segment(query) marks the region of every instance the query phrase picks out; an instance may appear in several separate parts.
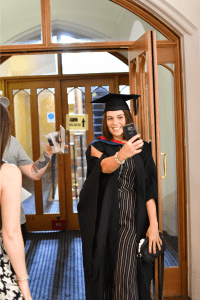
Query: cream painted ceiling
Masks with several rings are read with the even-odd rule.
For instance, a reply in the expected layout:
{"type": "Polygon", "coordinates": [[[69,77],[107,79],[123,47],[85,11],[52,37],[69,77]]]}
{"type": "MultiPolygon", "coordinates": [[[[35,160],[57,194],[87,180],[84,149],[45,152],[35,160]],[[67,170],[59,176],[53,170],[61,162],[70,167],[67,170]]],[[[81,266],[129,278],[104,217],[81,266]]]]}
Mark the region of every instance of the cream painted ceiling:
{"type": "MultiPolygon", "coordinates": [[[[135,40],[138,38],[148,30],[155,30],[152,26],[134,14],[118,5],[108,0],[50,0],[51,14],[52,36],[58,36],[54,40],[59,42],[59,36],[63,36],[63,35],[77,39],[77,42],[82,40],[87,41],[120,41],[135,40]]],[[[3,45],[16,44],[39,43],[41,42],[41,23],[40,0],[29,1],[25,0],[19,0],[15,1],[11,0],[1,0],[0,27],[1,37],[0,44],[3,45]]],[[[157,31],[157,39],[162,41],[165,37],[157,31]]]]}

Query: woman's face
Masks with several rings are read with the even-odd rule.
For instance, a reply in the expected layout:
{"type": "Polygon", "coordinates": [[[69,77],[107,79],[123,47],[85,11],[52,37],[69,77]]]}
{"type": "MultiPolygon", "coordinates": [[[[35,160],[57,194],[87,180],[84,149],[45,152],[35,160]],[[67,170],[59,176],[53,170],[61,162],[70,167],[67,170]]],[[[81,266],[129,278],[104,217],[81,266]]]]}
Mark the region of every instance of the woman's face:
{"type": "Polygon", "coordinates": [[[109,130],[113,137],[113,138],[122,139],[123,139],[123,127],[126,123],[126,121],[124,113],[122,110],[117,110],[119,111],[107,111],[107,119],[106,117],[107,122],[107,126],[109,130]]]}

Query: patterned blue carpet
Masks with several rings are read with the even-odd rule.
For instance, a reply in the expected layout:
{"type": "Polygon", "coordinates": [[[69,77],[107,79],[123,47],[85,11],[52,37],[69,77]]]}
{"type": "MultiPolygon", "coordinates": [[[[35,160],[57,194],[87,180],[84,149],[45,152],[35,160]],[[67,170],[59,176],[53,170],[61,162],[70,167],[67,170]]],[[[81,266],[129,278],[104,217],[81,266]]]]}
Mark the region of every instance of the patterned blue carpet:
{"type": "MultiPolygon", "coordinates": [[[[25,250],[26,252],[26,259],[29,276],[29,281],[31,293],[34,300],[85,300],[84,277],[82,258],[82,245],[80,231],[54,231],[50,232],[31,232],[27,233],[27,241],[25,250]]],[[[168,236],[166,232],[163,232],[167,245],[167,249],[165,253],[165,267],[174,266],[178,265],[178,242],[177,237],[168,236]]]]}
{"type": "Polygon", "coordinates": [[[26,256],[27,267],[29,276],[29,283],[32,296],[34,300],[66,300],[85,300],[84,279],[82,260],[82,245],[79,231],[57,231],[55,232],[31,232],[27,233],[26,256]]]}

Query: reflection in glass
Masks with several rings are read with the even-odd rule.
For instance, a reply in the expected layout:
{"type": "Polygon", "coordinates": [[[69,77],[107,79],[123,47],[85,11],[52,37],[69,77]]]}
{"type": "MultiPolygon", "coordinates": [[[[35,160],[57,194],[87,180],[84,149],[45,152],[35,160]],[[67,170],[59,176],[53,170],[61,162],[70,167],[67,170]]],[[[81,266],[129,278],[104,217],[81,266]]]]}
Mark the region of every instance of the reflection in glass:
{"type": "MultiPolygon", "coordinates": [[[[31,159],[33,158],[32,153],[32,136],[31,125],[30,102],[30,90],[15,90],[14,92],[13,90],[14,100],[14,108],[15,130],[15,136],[22,146],[23,148],[31,159]]],[[[29,198],[25,200],[22,204],[25,214],[34,214],[36,213],[35,204],[34,181],[30,179],[27,176],[23,175],[22,180],[22,184],[23,188],[24,188],[32,194],[29,198]]]]}
{"type": "Polygon", "coordinates": [[[174,63],[165,63],[166,67],[167,66],[174,71],[174,63]]]}
{"type": "MultiPolygon", "coordinates": [[[[73,213],[77,213],[77,206],[79,199],[79,194],[83,184],[86,177],[86,163],[85,152],[87,148],[86,139],[86,130],[70,130],[69,134],[70,142],[69,141],[70,149],[71,169],[72,191],[73,213]]],[[[81,115],[85,114],[85,87],[77,87],[79,88],[67,87],[68,101],[68,108],[69,114],[81,115]]]]}
{"type": "MultiPolygon", "coordinates": [[[[78,5],[74,5],[74,0],[58,0],[60,1],[50,0],[52,41],[54,43],[63,43],[67,44],[72,43],[95,42],[106,41],[133,41],[137,39],[149,30],[155,30],[155,28],[133,13],[119,5],[110,1],[104,0],[89,0],[79,1],[78,5]]],[[[160,32],[156,30],[157,34],[157,40],[167,40],[160,32]]]]}
{"type": "MultiPolygon", "coordinates": [[[[94,139],[102,135],[102,123],[103,113],[105,105],[104,103],[93,103],[93,125],[94,139]]],[[[108,94],[109,92],[109,86],[103,87],[91,87],[92,99],[93,100],[95,100],[108,94]]]]}
{"type": "Polygon", "coordinates": [[[25,0],[20,0],[16,1],[10,0],[1,0],[1,16],[1,26],[0,45],[13,45],[34,44],[38,44],[42,43],[41,17],[41,9],[40,0],[29,1],[25,0]]]}
{"type": "MultiPolygon", "coordinates": [[[[49,133],[56,131],[55,114],[55,89],[43,89],[41,92],[41,89],[37,89],[38,99],[38,106],[39,126],[40,148],[40,154],[42,154],[46,146],[47,142],[46,135],[49,133]],[[54,117],[49,118],[49,115],[54,116],[54,117]]],[[[52,158],[48,166],[46,171],[41,178],[42,182],[43,204],[43,212],[47,214],[48,213],[60,213],[59,204],[59,198],[58,181],[57,158],[57,154],[53,154],[52,158]]]]}
{"type": "MultiPolygon", "coordinates": [[[[130,94],[130,87],[126,85],[119,85],[119,90],[120,94],[130,94]]],[[[126,102],[129,107],[130,110],[130,100],[129,100],[127,101],[126,102]]]]}
{"type": "MultiPolygon", "coordinates": [[[[158,66],[158,76],[159,96],[160,128],[160,141],[161,153],[166,153],[167,163],[167,177],[162,180],[162,223],[164,236],[166,240],[167,246],[167,250],[165,254],[165,267],[174,267],[179,265],[178,246],[178,223],[177,200],[177,190],[176,167],[176,150],[175,127],[175,119],[174,96],[174,78],[172,73],[168,69],[163,66],[158,66]]],[[[161,166],[163,166],[163,154],[161,157],[161,166]]],[[[164,174],[164,170],[160,170],[162,171],[162,177],[164,174]]]]}

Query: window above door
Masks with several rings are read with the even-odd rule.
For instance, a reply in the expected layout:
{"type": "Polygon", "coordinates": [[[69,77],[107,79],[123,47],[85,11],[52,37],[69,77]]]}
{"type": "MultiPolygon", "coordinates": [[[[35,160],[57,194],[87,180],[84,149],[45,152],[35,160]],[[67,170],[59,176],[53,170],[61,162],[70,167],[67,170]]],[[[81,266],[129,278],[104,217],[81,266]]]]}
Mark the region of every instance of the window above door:
{"type": "Polygon", "coordinates": [[[62,57],[61,61],[58,60],[58,56],[54,54],[28,55],[12,56],[1,65],[0,73],[0,77],[25,76],[55,75],[58,75],[58,68],[59,63],[61,64],[62,74],[65,75],[74,74],[117,73],[128,72],[128,67],[127,63],[123,62],[122,59],[126,59],[127,53],[125,51],[123,57],[121,53],[121,58],[121,59],[115,56],[107,52],[82,52],[78,53],[65,53],[61,55],[62,57]]]}
{"type": "Polygon", "coordinates": [[[157,40],[166,40],[167,38],[155,28],[143,19],[127,9],[111,1],[105,0],[86,0],[82,1],[64,0],[38,0],[32,1],[20,0],[16,1],[8,0],[2,0],[1,3],[1,17],[1,34],[0,45],[6,46],[13,45],[18,45],[45,44],[48,38],[52,40],[47,43],[60,43],[64,44],[94,42],[121,41],[132,41],[137,39],[148,30],[156,30],[157,34],[157,40]]]}

